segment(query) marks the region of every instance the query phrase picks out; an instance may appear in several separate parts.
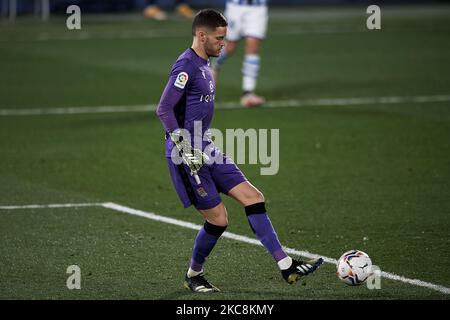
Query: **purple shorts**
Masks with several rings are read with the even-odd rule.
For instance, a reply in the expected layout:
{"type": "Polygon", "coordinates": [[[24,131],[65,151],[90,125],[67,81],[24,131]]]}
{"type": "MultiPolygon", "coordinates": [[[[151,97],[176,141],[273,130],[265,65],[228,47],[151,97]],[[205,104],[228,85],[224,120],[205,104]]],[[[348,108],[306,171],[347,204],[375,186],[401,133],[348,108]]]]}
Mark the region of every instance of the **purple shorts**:
{"type": "Polygon", "coordinates": [[[166,157],[171,178],[174,186],[179,197],[185,208],[193,205],[198,209],[203,210],[212,208],[218,205],[221,201],[219,192],[226,194],[235,186],[247,180],[245,176],[231,159],[227,156],[222,154],[224,160],[223,163],[218,163],[206,164],[197,172],[201,182],[198,186],[193,176],[191,176],[189,167],[184,164],[174,164],[170,158],[166,157]]]}

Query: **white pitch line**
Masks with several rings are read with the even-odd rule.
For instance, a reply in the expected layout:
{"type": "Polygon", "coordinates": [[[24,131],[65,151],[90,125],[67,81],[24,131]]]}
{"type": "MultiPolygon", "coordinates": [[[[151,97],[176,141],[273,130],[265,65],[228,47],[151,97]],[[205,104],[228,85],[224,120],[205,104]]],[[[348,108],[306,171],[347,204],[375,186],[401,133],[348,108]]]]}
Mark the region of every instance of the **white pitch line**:
{"type": "MultiPolygon", "coordinates": [[[[278,100],[268,101],[262,108],[308,107],[321,106],[338,106],[361,105],[380,105],[391,104],[414,103],[450,102],[450,95],[431,95],[429,96],[397,96],[375,97],[361,97],[339,98],[306,99],[302,100],[278,100]]],[[[114,113],[137,112],[146,112],[155,111],[156,104],[148,105],[112,106],[96,106],[56,108],[37,108],[15,109],[0,109],[0,116],[22,116],[45,115],[85,114],[96,113],[114,113]]],[[[241,109],[240,103],[234,102],[223,102],[215,104],[217,109],[241,109]]]]}
{"type": "Polygon", "coordinates": [[[418,286],[424,287],[446,294],[450,294],[450,288],[423,281],[418,279],[412,279],[401,276],[395,274],[382,271],[380,276],[382,276],[389,279],[402,282],[413,285],[418,286]]]}
{"type": "Polygon", "coordinates": [[[54,204],[40,205],[36,204],[30,205],[16,205],[4,206],[0,206],[0,209],[8,210],[21,209],[30,209],[51,208],[63,208],[84,207],[103,206],[103,203],[76,203],[74,204],[54,204]]]}
{"type": "Polygon", "coordinates": [[[159,215],[153,213],[147,212],[140,210],[134,209],[117,204],[109,202],[108,203],[104,203],[101,205],[105,208],[111,209],[117,211],[126,213],[142,217],[156,221],[162,222],[190,229],[198,230],[202,227],[196,224],[159,215]]]}
{"type": "Polygon", "coordinates": [[[104,106],[88,107],[46,108],[39,108],[17,109],[0,109],[0,116],[21,116],[44,115],[54,115],[77,114],[102,113],[114,113],[137,112],[144,112],[153,111],[156,109],[156,105],[131,105],[129,106],[104,106]]]}
{"type": "MultiPolygon", "coordinates": [[[[116,211],[145,218],[194,230],[198,230],[203,226],[192,223],[147,212],[141,210],[135,209],[111,202],[105,203],[89,203],[67,204],[32,205],[22,205],[0,206],[0,209],[7,209],[5,210],[15,209],[48,208],[79,207],[90,207],[99,206],[116,211]]],[[[412,279],[382,271],[381,276],[391,280],[398,281],[409,284],[434,290],[446,294],[450,294],[450,288],[416,279],[412,279]]],[[[291,248],[284,247],[285,251],[290,254],[295,255],[302,256],[309,259],[321,257],[323,258],[325,262],[335,265],[338,261],[332,258],[326,257],[316,254],[291,248]]],[[[222,237],[254,245],[262,246],[259,240],[252,238],[228,232],[224,232],[222,237]]]]}

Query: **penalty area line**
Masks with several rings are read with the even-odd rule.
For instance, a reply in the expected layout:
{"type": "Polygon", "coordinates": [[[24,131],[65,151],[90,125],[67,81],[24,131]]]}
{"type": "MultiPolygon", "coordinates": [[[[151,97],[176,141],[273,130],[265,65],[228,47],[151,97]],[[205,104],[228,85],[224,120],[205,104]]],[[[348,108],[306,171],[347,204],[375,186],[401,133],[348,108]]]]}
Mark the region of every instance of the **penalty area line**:
{"type": "MultiPolygon", "coordinates": [[[[160,222],[198,231],[203,226],[192,223],[172,218],[141,210],[135,209],[111,202],[107,202],[103,203],[79,203],[57,204],[52,204],[40,205],[36,204],[28,205],[0,205],[0,210],[30,209],[49,208],[65,208],[88,207],[101,207],[119,212],[141,217],[160,222]]],[[[412,285],[426,288],[446,294],[450,294],[450,288],[417,279],[411,279],[388,272],[382,271],[381,276],[388,279],[401,282],[412,285]]],[[[321,257],[323,258],[325,262],[336,265],[337,260],[332,258],[326,257],[306,251],[283,247],[287,253],[294,255],[301,256],[310,259],[321,257]]],[[[221,237],[253,245],[262,246],[259,240],[245,236],[236,234],[229,232],[224,232],[221,237]]]]}

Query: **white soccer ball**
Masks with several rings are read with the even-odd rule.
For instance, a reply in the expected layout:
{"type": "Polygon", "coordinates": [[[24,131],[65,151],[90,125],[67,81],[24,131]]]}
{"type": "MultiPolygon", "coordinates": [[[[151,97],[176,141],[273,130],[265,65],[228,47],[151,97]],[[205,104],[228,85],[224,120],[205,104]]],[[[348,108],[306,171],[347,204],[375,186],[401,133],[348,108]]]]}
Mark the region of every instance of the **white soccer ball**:
{"type": "Polygon", "coordinates": [[[372,274],[372,262],[369,256],[365,252],[358,250],[351,250],[344,253],[339,259],[337,263],[337,274],[338,278],[348,285],[354,286],[359,285],[366,281],[368,277],[372,274]]]}

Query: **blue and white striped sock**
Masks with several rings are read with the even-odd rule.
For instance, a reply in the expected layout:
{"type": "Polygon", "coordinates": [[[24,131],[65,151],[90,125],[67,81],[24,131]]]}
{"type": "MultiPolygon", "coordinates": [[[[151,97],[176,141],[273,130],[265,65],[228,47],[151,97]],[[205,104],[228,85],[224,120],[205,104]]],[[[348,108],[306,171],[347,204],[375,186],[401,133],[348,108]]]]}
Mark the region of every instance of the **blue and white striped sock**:
{"type": "Polygon", "coordinates": [[[243,64],[242,70],[243,78],[242,88],[244,92],[252,92],[255,90],[260,66],[260,59],[259,55],[255,54],[246,54],[244,59],[243,64]]]}

